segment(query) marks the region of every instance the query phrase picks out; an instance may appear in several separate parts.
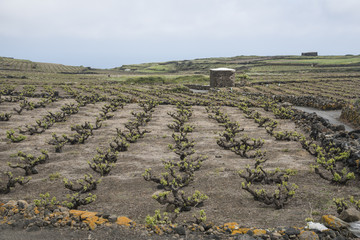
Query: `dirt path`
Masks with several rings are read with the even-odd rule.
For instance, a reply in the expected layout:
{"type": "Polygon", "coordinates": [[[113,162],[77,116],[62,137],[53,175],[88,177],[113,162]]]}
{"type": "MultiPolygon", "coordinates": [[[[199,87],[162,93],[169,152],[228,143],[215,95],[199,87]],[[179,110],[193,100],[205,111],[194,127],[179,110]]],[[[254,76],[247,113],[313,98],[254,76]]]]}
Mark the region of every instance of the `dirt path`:
{"type": "Polygon", "coordinates": [[[346,131],[351,131],[356,130],[340,120],[341,110],[332,110],[324,111],[309,107],[305,107],[295,106],[296,109],[301,110],[308,113],[313,113],[314,111],[317,115],[326,119],[332,124],[339,125],[344,125],[346,131]]]}

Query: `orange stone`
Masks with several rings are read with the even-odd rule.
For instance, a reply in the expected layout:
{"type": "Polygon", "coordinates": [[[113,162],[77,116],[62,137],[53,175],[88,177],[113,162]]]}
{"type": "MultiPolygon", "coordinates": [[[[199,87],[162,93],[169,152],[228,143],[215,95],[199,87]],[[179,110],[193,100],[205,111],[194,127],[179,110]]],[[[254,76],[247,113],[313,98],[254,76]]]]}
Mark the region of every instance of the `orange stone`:
{"type": "Polygon", "coordinates": [[[239,225],[238,227],[238,223],[234,222],[228,222],[230,223],[226,223],[222,226],[224,226],[224,228],[229,228],[231,230],[238,229],[239,225]]]}
{"type": "Polygon", "coordinates": [[[124,226],[122,225],[126,226],[130,226],[130,225],[133,221],[130,219],[126,217],[122,216],[120,217],[118,217],[116,223],[119,225],[124,226]]]}
{"type": "Polygon", "coordinates": [[[96,223],[94,222],[90,222],[89,225],[90,229],[93,230],[96,228],[96,223]]]}
{"type": "Polygon", "coordinates": [[[15,207],[16,208],[12,208],[11,211],[15,213],[15,214],[19,212],[19,209],[15,207]]]}
{"type": "Polygon", "coordinates": [[[84,220],[83,221],[83,222],[88,224],[91,230],[94,230],[96,227],[96,222],[97,222],[99,218],[96,216],[92,216],[90,217],[89,217],[84,220]]]}
{"type": "Polygon", "coordinates": [[[82,219],[86,219],[87,218],[96,216],[97,212],[86,212],[82,214],[81,217],[82,219]]]}
{"type": "Polygon", "coordinates": [[[35,207],[34,210],[34,212],[36,215],[40,213],[40,210],[39,212],[38,207],[35,207]]]}
{"type": "Polygon", "coordinates": [[[253,230],[254,236],[265,235],[266,234],[266,230],[260,229],[255,229],[253,230]]]}
{"type": "Polygon", "coordinates": [[[322,221],[324,224],[326,226],[335,230],[338,230],[342,228],[348,227],[348,223],[347,223],[336,217],[332,215],[323,215],[322,217],[322,221]]]}
{"type": "Polygon", "coordinates": [[[100,219],[97,215],[96,217],[97,212],[93,212],[76,210],[71,210],[68,212],[72,215],[79,217],[83,222],[88,224],[90,229],[93,230],[96,228],[97,224],[102,224],[108,221],[108,220],[101,218],[100,219]]]}
{"type": "Polygon", "coordinates": [[[236,229],[232,230],[232,234],[231,232],[232,235],[239,234],[245,234],[251,229],[249,228],[238,228],[240,229],[236,229]]]}
{"type": "Polygon", "coordinates": [[[85,211],[75,210],[70,210],[69,213],[76,216],[80,217],[81,215],[85,213],[85,211]]]}
{"type": "Polygon", "coordinates": [[[4,207],[0,207],[0,213],[2,216],[5,212],[6,208],[4,207]]]}
{"type": "Polygon", "coordinates": [[[100,225],[105,223],[109,221],[108,220],[101,217],[98,219],[99,220],[95,222],[99,225],[100,225]]]}
{"type": "Polygon", "coordinates": [[[3,217],[3,219],[4,220],[0,221],[0,224],[3,224],[7,222],[7,216],[3,217]]]}
{"type": "Polygon", "coordinates": [[[74,220],[71,221],[71,226],[73,227],[76,223],[76,221],[74,220]]]}

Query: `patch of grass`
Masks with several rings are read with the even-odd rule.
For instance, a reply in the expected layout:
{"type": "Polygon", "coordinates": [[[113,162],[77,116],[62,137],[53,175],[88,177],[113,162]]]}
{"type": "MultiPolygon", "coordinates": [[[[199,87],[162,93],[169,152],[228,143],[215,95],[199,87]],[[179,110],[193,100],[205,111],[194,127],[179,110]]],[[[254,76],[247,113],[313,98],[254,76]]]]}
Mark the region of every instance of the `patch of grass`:
{"type": "Polygon", "coordinates": [[[193,75],[173,76],[169,75],[159,76],[153,75],[155,76],[141,76],[131,77],[124,80],[124,83],[129,84],[134,84],[141,85],[146,84],[151,85],[172,84],[193,84],[208,85],[209,83],[209,76],[201,75],[193,75]]]}
{"type": "Polygon", "coordinates": [[[313,211],[312,214],[314,216],[319,216],[320,214],[321,213],[317,211],[313,211]]]}
{"type": "Polygon", "coordinates": [[[308,64],[331,65],[332,65],[355,64],[360,63],[360,56],[319,56],[315,57],[296,57],[284,59],[276,60],[268,60],[264,62],[271,63],[282,63],[299,64],[303,64],[301,63],[308,64]]]}
{"type": "Polygon", "coordinates": [[[62,175],[58,172],[56,172],[54,173],[49,175],[49,179],[50,181],[54,181],[60,178],[61,176],[62,175]]]}
{"type": "Polygon", "coordinates": [[[172,83],[181,84],[198,84],[205,85],[209,84],[209,76],[201,75],[184,75],[186,76],[181,76],[174,78],[176,79],[171,80],[172,83]]]}
{"type": "Polygon", "coordinates": [[[138,77],[128,78],[125,82],[125,83],[130,84],[164,84],[166,80],[165,79],[164,77],[156,76],[145,76],[143,77],[138,77]]]}

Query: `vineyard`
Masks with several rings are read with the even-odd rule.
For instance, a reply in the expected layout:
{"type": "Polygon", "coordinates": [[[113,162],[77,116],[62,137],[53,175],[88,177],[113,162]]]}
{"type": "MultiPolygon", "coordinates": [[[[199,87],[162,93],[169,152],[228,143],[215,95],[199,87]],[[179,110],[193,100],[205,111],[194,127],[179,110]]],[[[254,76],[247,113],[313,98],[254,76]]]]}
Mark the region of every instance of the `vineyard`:
{"type": "MultiPolygon", "coordinates": [[[[336,216],[352,202],[359,209],[359,133],[344,133],[342,127],[333,125],[312,114],[307,114],[292,108],[289,102],[326,109],[340,109],[355,103],[359,96],[360,79],[354,69],[359,65],[357,61],[347,68],[353,68],[352,72],[330,71],[319,73],[303,70],[310,68],[305,60],[297,70],[305,73],[294,73],[300,80],[289,74],[296,68],[286,59],[285,63],[277,59],[254,59],[254,61],[268,61],[284,74],[272,76],[269,65],[255,66],[247,73],[248,84],[231,89],[196,94],[183,85],[167,84],[140,84],[143,79],[154,79],[144,74],[136,84],[122,80],[139,76],[107,76],[115,72],[86,74],[68,73],[82,70],[78,67],[58,66],[55,71],[54,65],[48,64],[33,67],[31,62],[11,64],[11,60],[2,60],[0,94],[0,202],[5,203],[11,200],[23,200],[33,204],[33,208],[45,217],[51,207],[60,205],[69,209],[103,213],[104,222],[115,216],[124,216],[156,233],[167,232],[165,225],[173,223],[185,223],[195,231],[203,231],[236,233],[235,229],[223,224],[236,222],[239,227],[267,229],[282,226],[305,226],[307,221],[319,221],[323,215],[331,214],[336,216]],[[317,101],[306,101],[301,99],[308,94],[317,101]],[[36,73],[34,69],[43,69],[36,73]]],[[[79,223],[68,223],[72,228],[93,229],[97,226],[90,223],[83,225],[79,223]]],[[[342,62],[332,60],[335,68],[345,68],[342,62]]],[[[168,81],[176,77],[158,76],[168,81]]],[[[3,224],[12,218],[8,217],[0,220],[3,224]]],[[[5,208],[0,205],[2,215],[5,208]]]]}

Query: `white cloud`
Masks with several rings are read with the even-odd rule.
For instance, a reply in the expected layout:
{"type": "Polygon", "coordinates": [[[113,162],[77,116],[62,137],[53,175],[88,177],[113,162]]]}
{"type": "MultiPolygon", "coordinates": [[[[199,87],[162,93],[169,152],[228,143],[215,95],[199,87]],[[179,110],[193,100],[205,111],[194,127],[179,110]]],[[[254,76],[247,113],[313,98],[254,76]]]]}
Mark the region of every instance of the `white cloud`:
{"type": "Polygon", "coordinates": [[[353,27],[358,22],[348,22],[359,18],[356,10],[360,10],[360,1],[342,0],[330,0],[326,1],[320,0],[276,0],[272,1],[268,0],[249,1],[243,0],[228,0],[224,1],[214,0],[185,0],[181,1],[169,0],[139,0],[125,1],[105,0],[101,1],[87,0],[35,0],[31,1],[25,0],[5,0],[0,3],[1,20],[0,27],[2,35],[17,36],[24,35],[38,37],[56,36],[75,37],[87,39],[127,38],[166,36],[180,36],[187,35],[208,37],[212,36],[219,37],[250,35],[258,36],[270,34],[286,34],[309,33],[329,28],[328,24],[333,23],[340,28],[344,24],[349,24],[353,27]],[[333,19],[335,15],[342,19],[333,19]]]}
{"type": "Polygon", "coordinates": [[[224,52],[229,53],[233,49],[245,46],[254,52],[263,51],[272,48],[280,54],[285,50],[281,48],[289,44],[302,46],[306,42],[316,42],[327,41],[329,46],[333,43],[339,43],[344,36],[354,40],[346,43],[357,50],[357,44],[355,40],[360,40],[360,0],[354,0],[181,0],[67,0],[1,0],[0,5],[0,44],[6,41],[7,49],[15,48],[10,42],[25,42],[32,39],[34,43],[33,47],[40,49],[47,46],[59,46],[59,48],[80,49],[85,46],[83,52],[97,48],[103,49],[111,54],[110,49],[119,49],[115,54],[122,50],[128,54],[128,49],[154,53],[146,48],[157,49],[157,54],[161,55],[163,51],[175,48],[192,53],[206,52],[218,45],[222,46],[224,52]]]}

